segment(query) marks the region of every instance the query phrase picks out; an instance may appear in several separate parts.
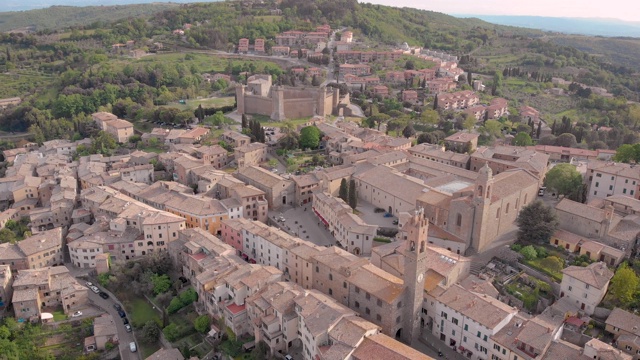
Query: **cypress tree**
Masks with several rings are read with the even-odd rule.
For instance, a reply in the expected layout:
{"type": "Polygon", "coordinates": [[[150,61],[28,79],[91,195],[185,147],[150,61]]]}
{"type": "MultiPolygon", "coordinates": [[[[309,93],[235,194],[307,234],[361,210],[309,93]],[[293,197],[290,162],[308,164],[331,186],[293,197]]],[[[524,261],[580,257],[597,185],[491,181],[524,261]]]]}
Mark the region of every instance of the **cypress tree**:
{"type": "Polygon", "coordinates": [[[355,180],[351,179],[349,185],[348,198],[348,202],[351,208],[355,210],[357,206],[357,193],[355,180]]]}
{"type": "Polygon", "coordinates": [[[434,99],[434,103],[433,110],[437,110],[438,104],[438,96],[437,93],[434,99]]]}
{"type": "Polygon", "coordinates": [[[343,178],[341,181],[339,191],[339,196],[343,201],[348,202],[349,196],[349,191],[346,179],[343,178]]]}
{"type": "Polygon", "coordinates": [[[539,139],[540,138],[541,130],[541,121],[539,121],[536,133],[536,137],[539,139]]]}
{"type": "Polygon", "coordinates": [[[471,71],[468,71],[468,82],[470,86],[473,86],[472,73],[471,71]]]}
{"type": "Polygon", "coordinates": [[[242,114],[242,126],[241,124],[242,129],[247,128],[248,124],[246,114],[242,114]]]}

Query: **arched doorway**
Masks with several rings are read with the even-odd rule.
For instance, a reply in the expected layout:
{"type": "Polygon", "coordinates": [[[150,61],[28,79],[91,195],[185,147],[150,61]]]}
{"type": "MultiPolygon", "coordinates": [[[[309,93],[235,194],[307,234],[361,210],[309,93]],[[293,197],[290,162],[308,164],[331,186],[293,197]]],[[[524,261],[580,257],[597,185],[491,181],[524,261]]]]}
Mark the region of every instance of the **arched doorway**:
{"type": "Polygon", "coordinates": [[[395,336],[396,339],[400,339],[402,335],[402,328],[399,328],[396,333],[395,336]]]}
{"type": "Polygon", "coordinates": [[[358,255],[360,255],[361,251],[359,247],[356,247],[355,249],[354,247],[353,254],[358,255]]]}

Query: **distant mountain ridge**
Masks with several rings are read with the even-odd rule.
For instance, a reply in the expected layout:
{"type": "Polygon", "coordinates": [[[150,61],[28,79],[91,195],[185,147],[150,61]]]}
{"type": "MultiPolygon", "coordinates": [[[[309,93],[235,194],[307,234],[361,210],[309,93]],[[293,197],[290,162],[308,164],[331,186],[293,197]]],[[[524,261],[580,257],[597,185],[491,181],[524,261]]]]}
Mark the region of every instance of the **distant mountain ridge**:
{"type": "MultiPolygon", "coordinates": [[[[80,7],[93,6],[107,6],[124,5],[139,4],[162,3],[176,3],[181,4],[194,2],[194,0],[173,0],[169,1],[147,0],[4,0],[0,2],[0,12],[9,12],[30,10],[47,8],[53,6],[76,6],[80,7]]],[[[200,2],[215,2],[221,0],[197,0],[200,2]]]]}
{"type": "Polygon", "coordinates": [[[615,19],[599,18],[574,18],[531,16],[488,15],[455,14],[456,17],[473,17],[496,24],[529,28],[572,34],[576,34],[596,36],[619,37],[640,37],[640,22],[632,22],[615,19]]]}

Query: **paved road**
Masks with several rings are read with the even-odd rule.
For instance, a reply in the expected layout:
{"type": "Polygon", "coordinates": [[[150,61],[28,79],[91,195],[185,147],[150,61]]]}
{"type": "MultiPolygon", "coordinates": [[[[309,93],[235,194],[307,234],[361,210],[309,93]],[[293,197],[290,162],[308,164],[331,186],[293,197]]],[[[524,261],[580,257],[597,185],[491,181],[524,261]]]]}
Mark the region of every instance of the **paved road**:
{"type": "MultiPolygon", "coordinates": [[[[282,213],[285,218],[285,229],[291,234],[299,237],[305,240],[310,241],[319,246],[330,246],[335,244],[335,239],[328,231],[312,211],[311,206],[308,204],[304,206],[292,208],[283,212],[282,213]]],[[[276,215],[280,215],[279,211],[270,212],[269,216],[276,215]]]]}
{"type": "MultiPolygon", "coordinates": [[[[130,342],[136,342],[133,332],[129,333],[125,330],[122,320],[113,306],[115,303],[119,303],[113,294],[101,288],[101,290],[106,292],[111,296],[107,299],[103,299],[98,295],[89,290],[89,298],[93,303],[96,306],[110,314],[113,318],[117,328],[117,332],[119,340],[119,347],[121,359],[126,360],[139,360],[141,359],[139,351],[135,353],[131,353],[129,347],[130,342]]],[[[87,281],[79,278],[78,280],[82,285],[87,281]]]]}

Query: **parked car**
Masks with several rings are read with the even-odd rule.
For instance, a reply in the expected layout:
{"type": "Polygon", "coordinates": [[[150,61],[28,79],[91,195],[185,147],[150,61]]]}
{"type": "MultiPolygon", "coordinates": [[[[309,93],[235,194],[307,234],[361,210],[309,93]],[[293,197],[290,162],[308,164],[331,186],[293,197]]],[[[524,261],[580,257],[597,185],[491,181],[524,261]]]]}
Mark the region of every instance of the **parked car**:
{"type": "Polygon", "coordinates": [[[99,296],[104,299],[108,299],[109,297],[109,295],[107,293],[103,292],[99,292],[99,296]]]}
{"type": "Polygon", "coordinates": [[[87,287],[92,288],[90,287],[94,286],[92,282],[86,282],[85,285],[86,283],[87,287]]]}
{"type": "Polygon", "coordinates": [[[123,324],[127,325],[128,323],[129,325],[129,321],[128,318],[124,317],[123,319],[122,317],[123,324]]]}
{"type": "Polygon", "coordinates": [[[386,218],[387,218],[394,216],[390,213],[385,213],[384,216],[386,218]]]}
{"type": "Polygon", "coordinates": [[[135,352],[137,351],[137,347],[135,342],[130,342],[129,347],[131,352],[135,352]]]}
{"type": "Polygon", "coordinates": [[[100,289],[99,288],[95,286],[91,286],[90,288],[92,292],[96,293],[96,294],[100,293],[100,289]]]}
{"type": "Polygon", "coordinates": [[[293,360],[293,357],[292,356],[287,354],[284,359],[287,360],[293,360]]]}
{"type": "Polygon", "coordinates": [[[126,332],[132,332],[132,328],[130,324],[126,324],[124,325],[126,332]]]}
{"type": "Polygon", "coordinates": [[[71,316],[72,317],[78,317],[83,315],[84,314],[80,311],[78,311],[74,312],[71,316]]]}
{"type": "Polygon", "coordinates": [[[399,221],[396,219],[397,220],[393,220],[392,224],[394,225],[398,225],[399,221]]]}
{"type": "Polygon", "coordinates": [[[121,305],[120,305],[116,303],[116,304],[113,305],[113,306],[117,311],[121,311],[122,309],[121,305]]]}
{"type": "Polygon", "coordinates": [[[119,315],[121,318],[125,318],[126,316],[125,312],[121,309],[117,311],[119,315]]]}

